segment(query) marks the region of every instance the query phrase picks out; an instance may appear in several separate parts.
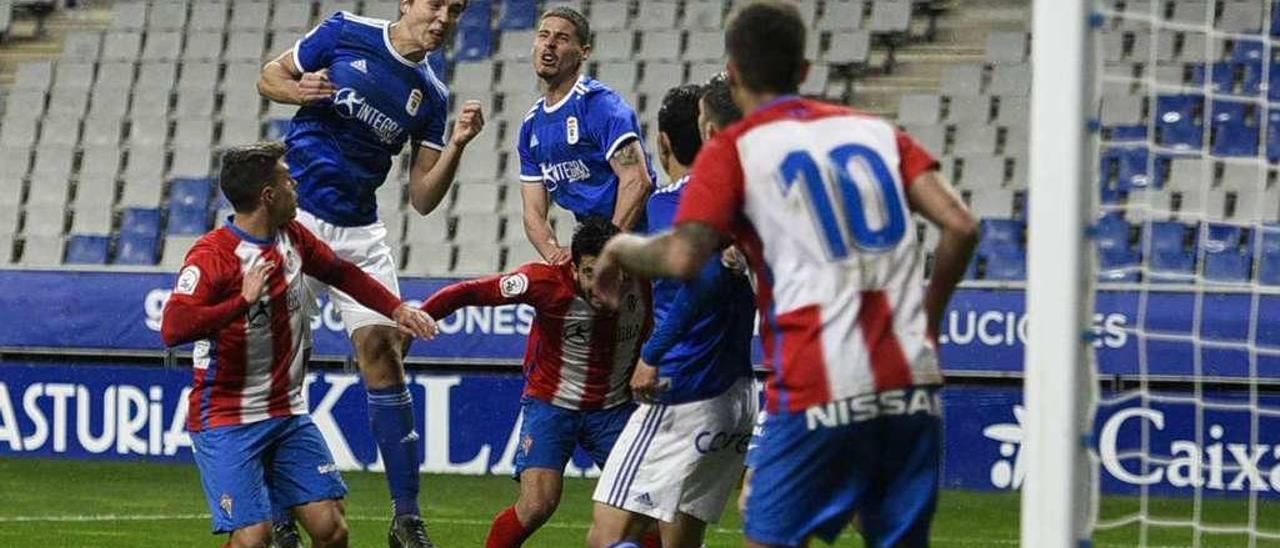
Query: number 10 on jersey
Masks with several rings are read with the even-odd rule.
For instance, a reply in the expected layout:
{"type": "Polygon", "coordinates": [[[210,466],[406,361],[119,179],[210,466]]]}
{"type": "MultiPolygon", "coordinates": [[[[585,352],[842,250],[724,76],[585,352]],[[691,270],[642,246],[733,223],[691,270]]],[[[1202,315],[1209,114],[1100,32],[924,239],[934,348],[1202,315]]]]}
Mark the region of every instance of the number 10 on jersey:
{"type": "Polygon", "coordinates": [[[826,158],[833,169],[825,170],[808,150],[799,150],[788,153],[780,165],[784,197],[799,182],[810,207],[818,233],[831,260],[838,261],[849,257],[850,247],[846,240],[846,234],[851,237],[853,246],[860,251],[874,253],[884,252],[897,246],[907,234],[907,221],[902,192],[882,158],[874,149],[856,144],[846,144],[830,150],[826,158]],[[877,188],[880,203],[868,204],[855,181],[850,165],[855,161],[862,162],[877,188]],[[871,227],[867,217],[867,208],[870,204],[882,213],[883,224],[876,228],[871,227]],[[829,192],[828,176],[833,176],[840,201],[838,210],[829,192]]]}

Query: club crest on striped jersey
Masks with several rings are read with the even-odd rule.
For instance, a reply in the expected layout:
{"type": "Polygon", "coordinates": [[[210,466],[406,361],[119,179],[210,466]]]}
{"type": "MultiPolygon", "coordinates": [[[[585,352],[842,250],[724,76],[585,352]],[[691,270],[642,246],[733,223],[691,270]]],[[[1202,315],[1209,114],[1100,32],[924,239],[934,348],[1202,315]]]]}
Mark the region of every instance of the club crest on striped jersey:
{"type": "Polygon", "coordinates": [[[566,119],[566,140],[568,144],[573,145],[578,143],[580,135],[579,132],[579,122],[577,118],[573,116],[571,116],[566,119]]]}
{"type": "Polygon", "coordinates": [[[528,278],[524,273],[516,273],[503,277],[500,281],[500,291],[503,297],[509,298],[521,295],[527,291],[529,283],[528,278]]]}
{"type": "Polygon", "coordinates": [[[413,89],[410,93],[405,108],[407,113],[411,116],[416,116],[419,110],[423,97],[422,92],[418,89],[413,89]]]}
{"type": "Polygon", "coordinates": [[[182,269],[175,287],[174,293],[178,295],[193,295],[201,277],[201,271],[197,266],[192,265],[182,269]]]}

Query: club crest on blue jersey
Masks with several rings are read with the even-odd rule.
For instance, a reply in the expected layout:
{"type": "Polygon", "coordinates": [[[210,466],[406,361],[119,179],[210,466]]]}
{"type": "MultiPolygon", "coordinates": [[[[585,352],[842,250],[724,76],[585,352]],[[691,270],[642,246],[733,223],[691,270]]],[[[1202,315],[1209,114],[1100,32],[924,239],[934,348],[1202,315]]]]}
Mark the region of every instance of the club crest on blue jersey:
{"type": "Polygon", "coordinates": [[[233,500],[230,494],[223,493],[219,500],[219,505],[227,518],[231,518],[233,515],[233,500]]]}
{"type": "Polygon", "coordinates": [[[579,125],[577,117],[569,116],[566,121],[566,140],[568,144],[573,145],[579,143],[579,125]]]}
{"type": "Polygon", "coordinates": [[[423,96],[421,91],[417,89],[413,89],[410,94],[405,108],[407,113],[411,116],[416,116],[418,112],[423,96]]]}

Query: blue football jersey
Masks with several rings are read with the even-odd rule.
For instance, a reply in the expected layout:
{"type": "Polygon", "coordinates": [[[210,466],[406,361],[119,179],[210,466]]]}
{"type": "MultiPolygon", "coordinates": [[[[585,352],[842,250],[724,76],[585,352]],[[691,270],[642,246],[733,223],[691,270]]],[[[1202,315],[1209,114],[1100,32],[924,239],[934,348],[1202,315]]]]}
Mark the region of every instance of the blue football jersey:
{"type": "Polygon", "coordinates": [[[294,63],[304,72],[329,71],[329,78],[338,90],[332,99],[299,109],[286,140],[288,151],[286,160],[299,186],[299,206],[317,217],[337,226],[364,226],[377,221],[376,190],[385,180],[393,160],[410,138],[416,145],[443,150],[449,92],[425,61],[418,64],[401,56],[391,45],[388,22],[337,11],[302,38],[294,47],[294,63]]]}
{"type": "MultiPolygon", "coordinates": [[[[676,404],[713,398],[730,388],[740,378],[752,375],[751,348],[755,318],[755,299],[748,277],[725,268],[718,253],[704,267],[696,279],[689,281],[662,278],[654,281],[655,329],[642,354],[648,363],[659,368],[659,375],[668,385],[656,398],[663,403],[676,404]]],[[[671,228],[687,177],[655,192],[647,206],[650,231],[656,233],[671,228]]]]}
{"type": "MultiPolygon", "coordinates": [[[[517,148],[521,163],[521,180],[526,184],[542,183],[549,192],[554,202],[573,213],[580,219],[587,216],[613,217],[617,197],[618,179],[608,161],[614,152],[634,138],[642,141],[640,124],[635,112],[618,93],[592,78],[583,76],[568,95],[556,105],[545,105],[545,98],[539,99],[525,117],[519,134],[517,148]]],[[[646,152],[645,161],[651,180],[657,180],[646,152]]],[[[633,229],[644,230],[645,224],[643,217],[633,229]]]]}

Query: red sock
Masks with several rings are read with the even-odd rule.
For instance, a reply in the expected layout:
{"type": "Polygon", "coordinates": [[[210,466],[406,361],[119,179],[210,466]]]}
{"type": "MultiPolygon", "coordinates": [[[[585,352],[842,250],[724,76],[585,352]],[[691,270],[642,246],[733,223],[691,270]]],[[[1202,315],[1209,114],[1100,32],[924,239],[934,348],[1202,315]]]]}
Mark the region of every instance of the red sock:
{"type": "Polygon", "coordinates": [[[662,546],[660,534],[657,530],[651,530],[642,537],[640,543],[643,548],[661,548],[662,546]]]}
{"type": "Polygon", "coordinates": [[[496,516],[490,529],[486,543],[486,548],[510,548],[519,547],[531,532],[526,530],[519,520],[513,505],[505,509],[496,516]]]}

